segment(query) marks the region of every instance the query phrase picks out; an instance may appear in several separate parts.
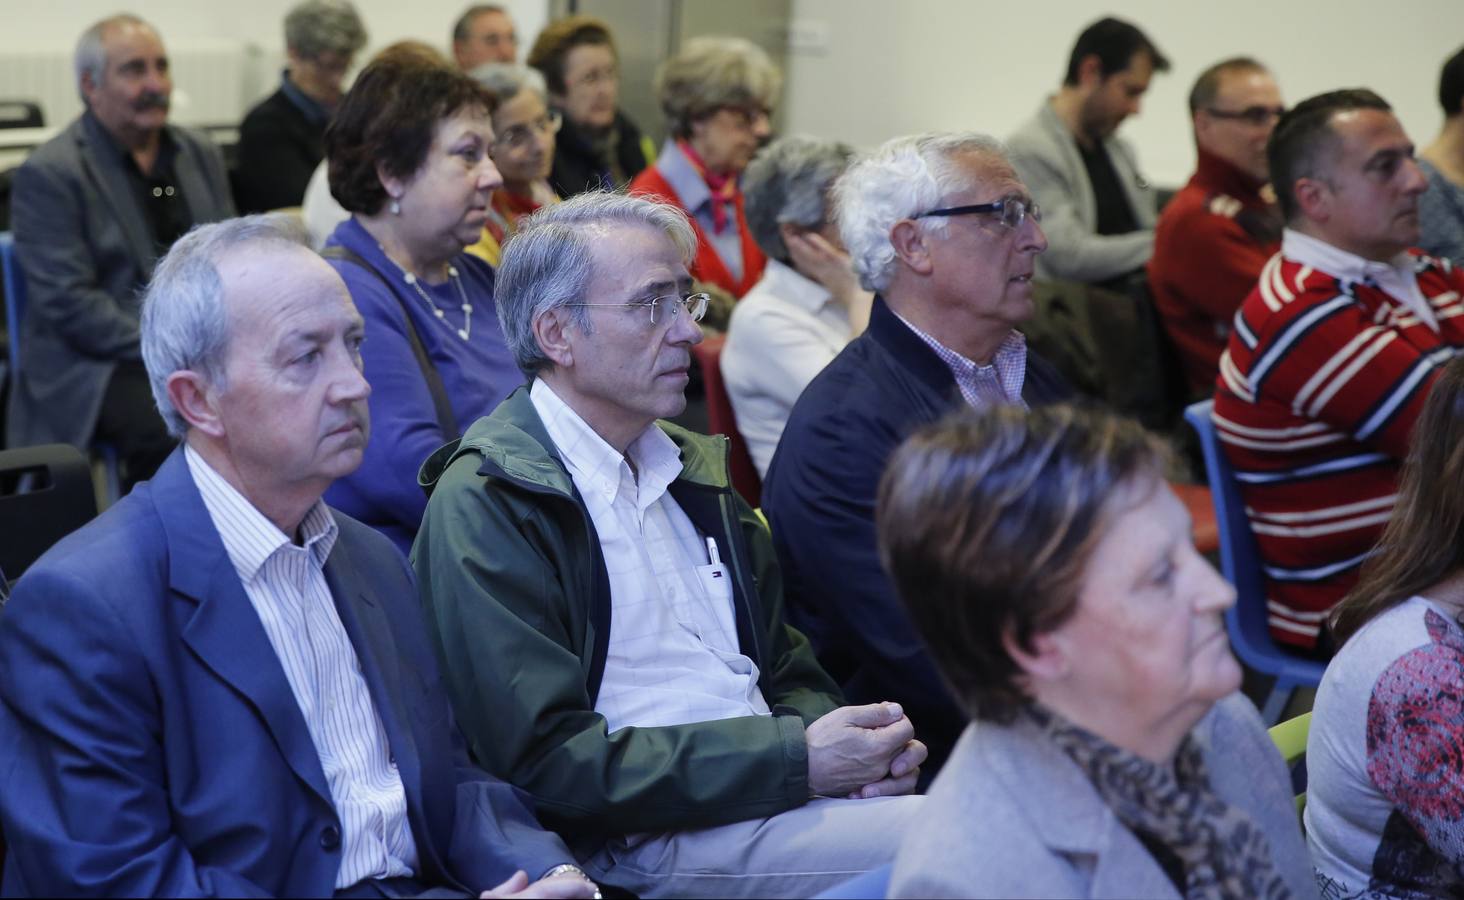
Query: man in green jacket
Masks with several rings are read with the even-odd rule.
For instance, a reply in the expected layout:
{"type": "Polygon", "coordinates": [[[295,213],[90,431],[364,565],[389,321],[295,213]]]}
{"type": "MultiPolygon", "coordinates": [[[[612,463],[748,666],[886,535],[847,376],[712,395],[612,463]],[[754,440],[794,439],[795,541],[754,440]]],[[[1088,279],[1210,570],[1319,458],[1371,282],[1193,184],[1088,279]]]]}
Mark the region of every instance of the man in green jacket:
{"type": "Polygon", "coordinates": [[[784,622],[780,577],[767,530],[730,487],[725,438],[700,436],[657,420],[679,414],[706,296],[688,294],[695,237],[681,211],[643,199],[588,193],[534,215],[507,246],[495,290],[505,336],[531,383],[427,461],[420,477],[431,498],[412,556],[455,710],[481,764],[537,796],[540,814],[572,838],[593,878],[647,896],[807,896],[890,861],[903,828],[921,808],[912,791],[926,752],[897,703],[847,707],[801,635],[784,622]]]}

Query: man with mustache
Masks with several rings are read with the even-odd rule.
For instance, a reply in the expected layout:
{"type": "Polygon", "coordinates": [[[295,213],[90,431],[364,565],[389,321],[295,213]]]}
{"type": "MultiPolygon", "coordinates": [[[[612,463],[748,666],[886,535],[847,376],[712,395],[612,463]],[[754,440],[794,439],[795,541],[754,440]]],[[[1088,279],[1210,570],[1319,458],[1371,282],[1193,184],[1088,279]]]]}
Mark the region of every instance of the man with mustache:
{"type": "Polygon", "coordinates": [[[1050,365],[1030,351],[1018,327],[1033,315],[1032,274],[1046,247],[1042,214],[997,140],[976,133],[933,133],[894,139],[849,167],[832,188],[838,228],[863,288],[876,292],[866,331],[847,345],[813,380],[795,403],[770,465],[761,495],[786,582],[790,619],[809,636],[824,666],[839,680],[852,703],[896,700],[919,725],[934,770],[946,759],[968,718],[951,696],[879,560],[874,517],[877,486],[888,459],[910,433],[963,407],[1042,404],[1066,397],[1066,384],[1050,365]]]}
{"type": "Polygon", "coordinates": [[[646,199],[591,192],[533,213],[505,246],[495,294],[508,345],[531,381],[426,462],[418,478],[431,494],[412,557],[458,718],[480,763],[536,796],[539,812],[572,840],[592,877],[644,897],[805,897],[891,860],[897,836],[921,807],[911,792],[926,752],[897,703],[848,707],[797,631],[783,619],[780,579],[765,527],[729,485],[726,438],[694,434],[662,420],[680,414],[707,296],[691,292],[690,264],[697,240],[684,212],[646,199]]]}
{"type": "Polygon", "coordinates": [[[11,394],[8,442],[12,447],[64,441],[85,449],[93,440],[109,442],[120,455],[125,485],[148,477],[174,447],[152,403],[140,355],[138,325],[140,294],[158,258],[193,225],[228,217],[234,212],[221,154],[204,136],[167,123],[172,84],[168,58],[157,31],[137,16],[122,14],[97,22],[82,34],[75,53],[76,76],[86,111],[60,134],[32,153],[13,179],[12,216],[18,258],[28,283],[29,304],[22,327],[22,372],[11,394]]]}
{"type": "Polygon", "coordinates": [[[320,500],[329,483],[359,466],[370,428],[360,351],[364,325],[339,275],[310,249],[301,227],[282,217],[256,216],[205,226],[182,238],[158,266],[144,303],[140,338],[151,389],[170,432],[183,441],[152,479],[42,557],[19,582],[0,625],[0,804],[10,845],[3,888],[7,896],[290,896],[323,897],[491,896],[590,897],[595,893],[560,840],[539,827],[521,793],[469,765],[436,671],[406,562],[387,539],[320,500]]]}
{"type": "Polygon", "coordinates": [[[1154,72],[1168,72],[1169,61],[1143,32],[1129,22],[1106,17],[1085,28],[1074,44],[1062,86],[1009,140],[1012,162],[1046,214],[1044,224],[1051,246],[1037,264],[1040,278],[1111,284],[1142,268],[1152,251],[1157,210],[1153,191],[1138,169],[1137,158],[1131,146],[1116,135],[1125,118],[1138,113],[1154,72]]]}
{"type": "Polygon", "coordinates": [[[1325,658],[1332,648],[1322,626],[1332,605],[1351,588],[1393,509],[1399,465],[1408,452],[1413,425],[1442,366],[1464,346],[1464,273],[1412,249],[1420,239],[1419,200],[1428,183],[1414,156],[1414,147],[1386,101],[1368,89],[1349,89],[1313,96],[1279,118],[1267,147],[1270,179],[1286,222],[1280,252],[1263,267],[1257,284],[1238,311],[1217,380],[1213,416],[1221,443],[1235,471],[1265,569],[1272,636],[1280,642],[1325,658]]]}

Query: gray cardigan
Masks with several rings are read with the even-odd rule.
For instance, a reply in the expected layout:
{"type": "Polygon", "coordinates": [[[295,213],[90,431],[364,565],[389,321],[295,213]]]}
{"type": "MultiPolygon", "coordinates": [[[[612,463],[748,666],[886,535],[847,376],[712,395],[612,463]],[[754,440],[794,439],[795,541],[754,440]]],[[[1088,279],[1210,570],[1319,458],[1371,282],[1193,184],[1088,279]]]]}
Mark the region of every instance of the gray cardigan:
{"type": "Polygon", "coordinates": [[[1141,268],[1152,255],[1155,223],[1157,218],[1156,199],[1149,183],[1139,174],[1137,158],[1130,144],[1113,135],[1103,142],[1141,230],[1123,235],[1098,235],[1096,198],[1074,138],[1055,113],[1050,102],[1044,102],[1037,114],[1008,138],[1009,155],[1025,185],[1043,210],[1042,227],[1049,240],[1049,249],[1037,258],[1037,277],[1095,283],[1141,268]]]}
{"type": "MultiPolygon", "coordinates": [[[[1180,898],[1174,885],[1140,842],[1103,803],[1081,769],[1026,720],[1007,726],[978,721],[969,726],[930,790],[919,824],[905,834],[895,862],[889,897],[913,897],[1180,898]]],[[[1237,693],[1217,704],[1191,733],[1202,748],[1216,794],[1249,814],[1267,836],[1275,863],[1296,898],[1315,898],[1317,891],[1293,802],[1289,776],[1252,703],[1237,693]]]]}
{"type": "MultiPolygon", "coordinates": [[[[154,244],[142,206],[129,186],[122,160],[96,118],[85,114],[31,154],[13,181],[12,220],[18,258],[26,277],[28,304],[22,329],[23,367],[10,399],[9,446],[62,442],[85,448],[92,437],[106,386],[118,362],[140,360],[139,331],[140,294],[156,263],[154,244]]],[[[225,219],[235,214],[220,150],[203,135],[175,126],[167,126],[178,152],[173,166],[194,224],[225,219]]]]}

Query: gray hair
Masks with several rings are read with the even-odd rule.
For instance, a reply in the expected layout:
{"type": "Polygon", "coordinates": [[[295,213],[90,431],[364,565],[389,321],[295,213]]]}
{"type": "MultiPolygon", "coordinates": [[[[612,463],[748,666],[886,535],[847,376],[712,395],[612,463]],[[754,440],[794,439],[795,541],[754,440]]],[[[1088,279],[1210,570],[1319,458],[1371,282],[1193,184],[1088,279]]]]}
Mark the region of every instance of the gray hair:
{"type": "Polygon", "coordinates": [[[725,107],[757,106],[771,109],[780,91],[782,76],[767,54],[758,46],[742,38],[715,36],[704,36],[688,40],[677,55],[664,62],[656,72],[653,87],[672,132],[679,137],[689,137],[693,122],[725,107]]]}
{"type": "Polygon", "coordinates": [[[347,0],[305,0],[290,10],[284,21],[285,45],[304,59],[313,60],[328,52],[348,58],[355,56],[367,42],[367,32],[354,6],[347,0]]]}
{"type": "Polygon", "coordinates": [[[477,66],[469,73],[472,78],[495,95],[500,106],[514,98],[521,91],[526,89],[534,92],[542,99],[547,100],[547,90],[544,75],[537,70],[524,65],[509,63],[491,62],[477,66]]]}
{"type": "Polygon", "coordinates": [[[147,21],[131,13],[120,13],[95,22],[82,33],[74,50],[73,63],[77,86],[79,91],[84,76],[89,76],[94,85],[99,85],[104,79],[106,67],[106,54],[103,42],[106,32],[115,27],[129,25],[146,27],[156,32],[147,21]]]}
{"type": "MultiPolygon", "coordinates": [[[[872,153],[854,162],[834,185],[833,193],[839,232],[865,290],[885,291],[895,271],[897,258],[889,235],[898,222],[939,206],[944,197],[965,187],[964,174],[950,163],[953,156],[966,153],[982,153],[1010,167],[1004,146],[995,138],[972,132],[945,132],[902,137],[887,142],[872,153]]],[[[923,227],[940,234],[946,228],[945,218],[919,219],[923,227]]]]}
{"type": "Polygon", "coordinates": [[[777,140],[759,152],[742,175],[741,184],[745,200],[745,214],[752,237],[767,256],[786,263],[790,260],[779,226],[786,223],[812,230],[828,220],[828,195],[830,187],[848,166],[854,152],[850,145],[801,136],[791,136],[777,140]]]}
{"type": "Polygon", "coordinates": [[[476,4],[467,8],[455,22],[452,33],[453,42],[460,43],[469,39],[472,23],[478,16],[493,13],[508,16],[508,11],[504,6],[497,4],[476,4]]]}
{"type": "MultiPolygon", "coordinates": [[[[659,230],[670,239],[687,265],[695,255],[696,239],[685,213],[676,207],[643,198],[603,192],[588,192],[542,209],[520,221],[516,232],[507,240],[496,276],[495,300],[501,328],[518,367],[530,376],[554,366],[539,346],[533,331],[534,322],[551,310],[582,302],[593,275],[592,243],[603,239],[594,234],[596,227],[622,224],[643,226],[659,230]]],[[[582,332],[591,330],[587,310],[576,308],[572,321],[582,332]]]]}
{"type": "Polygon", "coordinates": [[[198,372],[212,387],[225,388],[225,360],[229,337],[228,316],[224,301],[225,288],[217,268],[224,255],[241,251],[246,244],[313,248],[299,218],[280,214],[264,214],[226,220],[196,227],[177,241],[157,265],[143,301],[141,320],[141,349],[155,403],[171,435],[182,439],[189,426],[168,397],[167,380],[173,373],[186,370],[198,372]]]}

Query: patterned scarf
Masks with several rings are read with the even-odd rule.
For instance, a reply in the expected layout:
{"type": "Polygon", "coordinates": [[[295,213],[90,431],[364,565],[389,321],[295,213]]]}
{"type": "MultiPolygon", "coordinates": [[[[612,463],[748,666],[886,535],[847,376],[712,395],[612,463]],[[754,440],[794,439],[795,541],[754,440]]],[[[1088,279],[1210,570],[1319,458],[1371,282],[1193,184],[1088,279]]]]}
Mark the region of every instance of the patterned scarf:
{"type": "Polygon", "coordinates": [[[724,233],[729,220],[728,209],[734,209],[738,192],[737,173],[714,173],[709,170],[702,159],[686,140],[678,140],[677,145],[707,185],[711,193],[713,226],[716,234],[724,233]]]}
{"type": "Polygon", "coordinates": [[[1066,753],[1089,778],[1101,799],[1130,831],[1146,834],[1173,852],[1184,866],[1186,900],[1215,900],[1219,898],[1265,898],[1269,900],[1289,900],[1291,893],[1273,864],[1269,841],[1248,815],[1217,797],[1210,788],[1208,772],[1198,745],[1188,736],[1181,745],[1172,768],[1157,765],[1110,743],[1035,703],[1023,708],[1049,739],[1066,753]]]}

